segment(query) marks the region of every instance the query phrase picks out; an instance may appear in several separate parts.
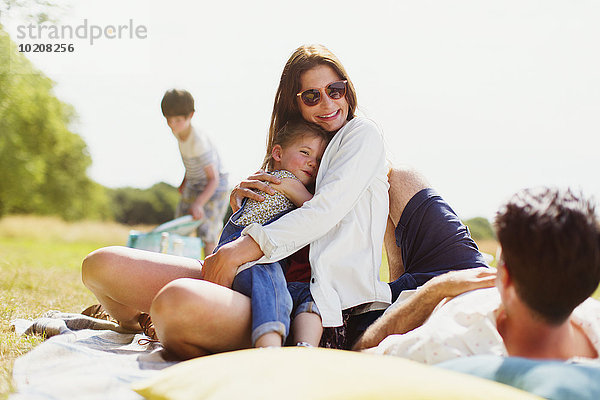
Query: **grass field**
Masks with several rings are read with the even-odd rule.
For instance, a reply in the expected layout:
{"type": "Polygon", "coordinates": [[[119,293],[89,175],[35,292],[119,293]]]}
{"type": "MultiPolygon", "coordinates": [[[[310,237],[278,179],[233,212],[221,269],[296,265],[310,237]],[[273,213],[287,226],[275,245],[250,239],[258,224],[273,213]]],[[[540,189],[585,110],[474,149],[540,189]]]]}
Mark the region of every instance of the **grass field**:
{"type": "Polygon", "coordinates": [[[69,312],[79,312],[87,306],[96,302],[94,296],[82,285],[80,277],[80,267],[82,259],[91,251],[102,246],[126,243],[129,227],[111,223],[88,222],[66,223],[56,218],[11,216],[0,220],[0,309],[0,399],[5,399],[13,389],[11,379],[12,366],[15,359],[28,351],[44,339],[37,337],[19,337],[9,330],[9,322],[16,318],[37,318],[46,311],[53,309],[69,312]]]}
{"type": "MultiPolygon", "coordinates": [[[[80,274],[81,262],[87,254],[97,248],[109,245],[125,245],[130,228],[113,223],[87,222],[66,223],[56,218],[45,217],[9,216],[0,220],[0,400],[6,399],[13,388],[11,377],[12,367],[15,359],[44,340],[39,337],[18,337],[9,329],[9,322],[16,318],[35,318],[52,309],[68,312],[79,312],[89,305],[95,303],[95,298],[81,283],[80,274]]],[[[495,256],[497,246],[496,241],[485,241],[478,243],[481,250],[495,256]]],[[[382,268],[382,280],[387,278],[387,263],[382,268]]],[[[146,231],[149,227],[134,227],[146,231]]]]}

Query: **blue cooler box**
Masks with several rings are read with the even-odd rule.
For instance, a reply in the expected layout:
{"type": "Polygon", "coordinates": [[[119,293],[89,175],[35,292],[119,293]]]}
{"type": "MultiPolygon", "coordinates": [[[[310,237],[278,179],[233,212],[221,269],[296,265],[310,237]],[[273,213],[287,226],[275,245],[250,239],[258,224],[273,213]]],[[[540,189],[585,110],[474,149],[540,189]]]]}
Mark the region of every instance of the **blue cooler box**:
{"type": "Polygon", "coordinates": [[[187,257],[197,259],[203,259],[203,248],[201,238],[185,236],[192,232],[200,223],[200,221],[194,221],[191,216],[184,216],[168,222],[159,226],[150,232],[142,232],[131,229],[127,243],[127,247],[187,257]]]}

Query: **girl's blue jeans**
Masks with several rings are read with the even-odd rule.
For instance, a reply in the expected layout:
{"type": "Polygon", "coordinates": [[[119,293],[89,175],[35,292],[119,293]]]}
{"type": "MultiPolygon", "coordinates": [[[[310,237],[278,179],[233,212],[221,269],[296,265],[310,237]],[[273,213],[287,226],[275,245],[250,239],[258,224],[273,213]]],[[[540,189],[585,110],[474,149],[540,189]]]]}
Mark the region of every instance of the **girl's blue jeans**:
{"type": "MultiPolygon", "coordinates": [[[[253,347],[257,339],[266,333],[275,332],[282,336],[283,343],[289,334],[290,324],[290,317],[293,305],[292,300],[287,284],[281,262],[276,262],[269,264],[257,264],[237,274],[233,282],[232,289],[241,293],[251,298],[252,320],[252,341],[253,347]]],[[[224,228],[215,251],[223,245],[239,238],[244,227],[237,225],[233,222],[242,211],[243,205],[230,219],[224,228]]],[[[280,217],[282,214],[273,218],[270,222],[280,217]]]]}

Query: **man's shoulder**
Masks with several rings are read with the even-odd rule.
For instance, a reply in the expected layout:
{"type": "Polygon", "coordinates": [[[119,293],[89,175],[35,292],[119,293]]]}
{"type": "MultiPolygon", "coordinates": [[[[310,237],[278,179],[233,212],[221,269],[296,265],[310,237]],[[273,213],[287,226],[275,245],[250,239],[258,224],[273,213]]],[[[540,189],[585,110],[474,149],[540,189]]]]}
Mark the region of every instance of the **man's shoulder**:
{"type": "Polygon", "coordinates": [[[485,313],[497,309],[501,302],[500,296],[497,288],[492,287],[490,288],[484,288],[470,291],[457,296],[446,303],[441,309],[452,309],[464,313],[485,313]]]}
{"type": "Polygon", "coordinates": [[[590,297],[574,309],[574,315],[578,316],[579,318],[587,320],[591,318],[596,322],[600,324],[600,301],[590,297]]]}
{"type": "Polygon", "coordinates": [[[493,288],[488,289],[480,289],[468,292],[454,298],[442,306],[421,326],[403,335],[392,335],[382,341],[373,351],[378,353],[395,355],[426,363],[432,364],[459,357],[482,353],[486,353],[503,355],[506,351],[496,328],[494,314],[500,303],[498,291],[493,288]]]}
{"type": "Polygon", "coordinates": [[[600,307],[600,301],[592,297],[587,298],[582,304],[583,306],[584,304],[588,307],[600,307]]]}

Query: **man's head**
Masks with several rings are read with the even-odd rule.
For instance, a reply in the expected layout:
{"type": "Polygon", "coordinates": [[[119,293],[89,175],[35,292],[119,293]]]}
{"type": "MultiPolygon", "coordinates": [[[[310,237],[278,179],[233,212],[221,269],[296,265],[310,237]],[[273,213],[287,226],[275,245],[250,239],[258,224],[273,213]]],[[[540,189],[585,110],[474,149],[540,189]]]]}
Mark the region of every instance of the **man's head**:
{"type": "Polygon", "coordinates": [[[506,269],[520,299],[537,315],[547,322],[553,324],[560,324],[568,318],[573,309],[593,293],[600,283],[600,227],[595,211],[593,202],[570,190],[540,188],[523,190],[513,196],[498,212],[495,223],[506,269]]]}
{"type": "Polygon", "coordinates": [[[184,139],[189,131],[192,117],[194,112],[194,100],[191,94],[187,90],[171,89],[165,93],[161,102],[161,108],[163,115],[166,119],[168,125],[171,129],[174,135],[180,139],[184,139]]]}

